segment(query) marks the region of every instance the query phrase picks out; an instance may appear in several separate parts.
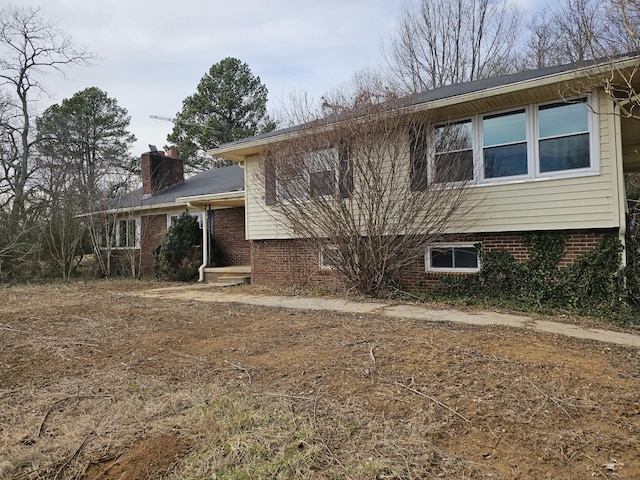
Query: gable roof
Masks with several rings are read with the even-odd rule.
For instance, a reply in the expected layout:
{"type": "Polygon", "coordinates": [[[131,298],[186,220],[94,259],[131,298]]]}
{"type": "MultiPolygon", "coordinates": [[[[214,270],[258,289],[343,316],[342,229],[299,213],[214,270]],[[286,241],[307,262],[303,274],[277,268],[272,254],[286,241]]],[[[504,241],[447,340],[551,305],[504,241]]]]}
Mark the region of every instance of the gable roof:
{"type": "Polygon", "coordinates": [[[143,198],[142,188],[129,192],[109,202],[108,210],[128,210],[144,208],[146,209],[171,206],[178,206],[176,202],[179,198],[233,192],[242,192],[244,188],[244,171],[239,165],[234,165],[225,167],[215,168],[197,174],[167,188],[147,198],[143,198]]]}

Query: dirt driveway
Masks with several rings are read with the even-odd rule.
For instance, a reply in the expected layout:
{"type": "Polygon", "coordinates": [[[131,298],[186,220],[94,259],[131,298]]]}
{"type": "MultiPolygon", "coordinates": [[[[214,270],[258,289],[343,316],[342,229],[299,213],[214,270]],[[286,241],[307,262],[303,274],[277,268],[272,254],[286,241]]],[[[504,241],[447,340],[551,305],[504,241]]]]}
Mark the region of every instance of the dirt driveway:
{"type": "Polygon", "coordinates": [[[0,478],[152,479],[255,478],[640,478],[640,349],[503,326],[482,326],[391,317],[374,313],[328,312],[130,295],[158,285],[139,282],[101,282],[69,286],[4,288],[0,302],[0,478]]]}

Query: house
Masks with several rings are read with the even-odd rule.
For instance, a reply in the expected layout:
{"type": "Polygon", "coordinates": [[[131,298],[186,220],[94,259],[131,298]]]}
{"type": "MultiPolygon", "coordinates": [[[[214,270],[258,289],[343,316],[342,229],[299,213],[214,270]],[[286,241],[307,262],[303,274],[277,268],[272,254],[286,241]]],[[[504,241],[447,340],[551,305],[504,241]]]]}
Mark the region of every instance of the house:
{"type": "MultiPolygon", "coordinates": [[[[406,98],[405,107],[407,111],[429,110],[435,120],[455,124],[469,132],[468,158],[473,165],[473,196],[482,199],[480,208],[470,208],[464,228],[452,227],[438,244],[424,252],[424,257],[403,272],[402,284],[407,291],[434,283],[442,274],[478,271],[480,267],[479,253],[469,248],[480,243],[482,252],[506,248],[517,260],[526,261],[530,253],[522,236],[528,232],[553,231],[565,234],[566,245],[560,266],[571,264],[577,257],[593,248],[606,233],[616,232],[624,243],[627,211],[625,175],[640,168],[640,130],[636,120],[620,115],[620,103],[613,101],[600,83],[584,89],[597,67],[569,65],[547,68],[434,89],[406,98]]],[[[252,284],[293,284],[336,285],[329,265],[323,265],[322,253],[305,248],[306,239],[291,234],[269,200],[269,182],[255,181],[270,146],[284,142],[303,131],[303,126],[273,132],[223,145],[210,151],[210,155],[235,161],[243,166],[245,174],[246,238],[250,241],[252,284]]],[[[618,69],[637,68],[640,58],[629,56],[616,60],[618,69]]],[[[406,165],[412,163],[411,134],[407,133],[400,141],[406,142],[406,165]]],[[[287,201],[282,195],[277,201],[287,201]]]]}
{"type": "MultiPolygon", "coordinates": [[[[161,241],[176,218],[185,212],[197,216],[203,232],[203,262],[199,275],[203,281],[206,271],[215,272],[211,267],[239,267],[238,271],[248,271],[250,262],[249,244],[245,241],[244,222],[244,176],[242,168],[236,165],[208,170],[185,179],[182,160],[177,157],[177,152],[170,150],[167,156],[163,151],[143,153],[141,159],[142,187],[115,199],[100,214],[114,225],[110,248],[117,256],[129,258],[129,263],[140,275],[153,275],[153,250],[161,241]],[[213,266],[209,258],[211,239],[214,239],[222,255],[213,266]]],[[[108,247],[103,239],[102,248],[108,247]]]]}

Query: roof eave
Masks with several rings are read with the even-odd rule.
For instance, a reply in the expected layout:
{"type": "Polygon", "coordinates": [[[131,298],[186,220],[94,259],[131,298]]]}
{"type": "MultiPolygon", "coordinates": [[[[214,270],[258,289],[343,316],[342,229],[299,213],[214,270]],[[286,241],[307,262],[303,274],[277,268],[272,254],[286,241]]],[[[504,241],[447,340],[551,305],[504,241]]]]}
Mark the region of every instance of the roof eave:
{"type": "Polygon", "coordinates": [[[177,198],[176,201],[181,204],[198,207],[223,207],[221,208],[231,207],[244,206],[245,202],[245,190],[240,190],[240,191],[198,195],[177,198]]]}
{"type": "MultiPolygon", "coordinates": [[[[534,87],[541,87],[553,84],[562,84],[602,72],[602,66],[595,64],[566,71],[516,82],[505,85],[501,85],[430,101],[410,105],[404,108],[407,112],[420,111],[426,109],[439,109],[484,98],[500,96],[534,87]]],[[[289,131],[280,135],[276,135],[266,138],[248,139],[244,142],[224,145],[207,151],[209,155],[239,162],[245,161],[248,156],[262,153],[265,146],[293,138],[301,132],[299,130],[293,132],[289,131]]],[[[640,57],[635,56],[615,62],[615,70],[621,70],[638,64],[640,57]]]]}

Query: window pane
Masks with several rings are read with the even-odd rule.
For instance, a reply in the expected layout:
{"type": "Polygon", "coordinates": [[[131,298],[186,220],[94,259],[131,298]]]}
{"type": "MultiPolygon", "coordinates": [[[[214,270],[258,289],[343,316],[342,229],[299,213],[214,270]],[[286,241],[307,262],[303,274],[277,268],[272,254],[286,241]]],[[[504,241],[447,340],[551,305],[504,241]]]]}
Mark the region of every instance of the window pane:
{"type": "Polygon", "coordinates": [[[310,195],[313,197],[329,196],[335,194],[335,188],[334,184],[335,178],[332,171],[323,171],[319,172],[310,172],[310,195]]]}
{"type": "Polygon", "coordinates": [[[584,168],[590,168],[590,156],[589,133],[566,137],[544,140],[539,141],[540,169],[541,173],[584,168]]]}
{"type": "Polygon", "coordinates": [[[426,126],[416,126],[411,128],[410,133],[410,162],[411,168],[410,187],[412,191],[424,190],[428,184],[428,132],[426,126]]]}
{"type": "Polygon", "coordinates": [[[321,250],[321,268],[330,269],[336,268],[339,264],[340,260],[340,254],[339,250],[335,247],[326,247],[321,250]]]}
{"type": "Polygon", "coordinates": [[[294,176],[290,176],[279,178],[277,183],[279,195],[279,198],[284,201],[288,201],[303,200],[307,198],[309,193],[309,186],[307,178],[303,175],[298,175],[294,176]]]}
{"type": "Polygon", "coordinates": [[[108,243],[108,231],[109,229],[107,225],[102,224],[98,226],[99,237],[100,241],[100,247],[107,247],[108,243]]]}
{"type": "Polygon", "coordinates": [[[117,246],[120,247],[124,247],[126,246],[127,236],[127,221],[125,220],[120,220],[119,223],[119,230],[117,246]]]}
{"type": "Polygon", "coordinates": [[[127,246],[130,247],[135,247],[136,245],[136,224],[135,220],[129,220],[128,223],[127,242],[127,246]]]}
{"type": "Polygon", "coordinates": [[[473,150],[462,151],[436,155],[434,161],[435,176],[434,183],[446,183],[473,180],[473,150]]]}
{"type": "Polygon", "coordinates": [[[455,247],[454,250],[454,264],[455,268],[478,268],[478,252],[476,248],[472,247],[455,247]]]}
{"type": "Polygon", "coordinates": [[[524,110],[513,113],[505,114],[494,116],[488,116],[483,118],[483,145],[488,146],[499,145],[518,142],[522,142],[526,140],[526,118],[524,110]]]}
{"type": "Polygon", "coordinates": [[[540,107],[539,112],[539,134],[540,138],[552,137],[588,131],[588,113],[586,105],[582,103],[573,104],[551,105],[540,107]]]}
{"type": "Polygon", "coordinates": [[[460,150],[465,150],[472,149],[472,125],[470,120],[449,125],[440,126],[436,128],[436,152],[441,153],[460,150]]]}
{"type": "Polygon", "coordinates": [[[453,268],[453,253],[452,248],[432,248],[431,251],[431,268],[453,268]]]}
{"type": "Polygon", "coordinates": [[[484,174],[485,178],[507,177],[508,176],[523,175],[528,173],[527,156],[527,146],[525,142],[521,144],[511,145],[484,149],[484,174]]]}

